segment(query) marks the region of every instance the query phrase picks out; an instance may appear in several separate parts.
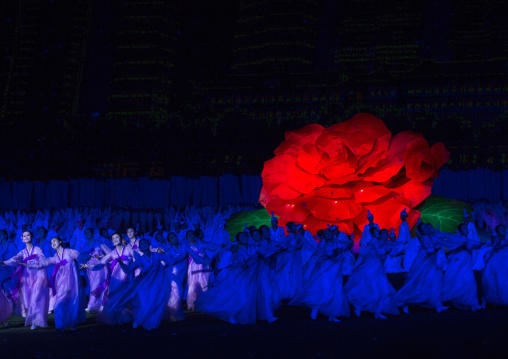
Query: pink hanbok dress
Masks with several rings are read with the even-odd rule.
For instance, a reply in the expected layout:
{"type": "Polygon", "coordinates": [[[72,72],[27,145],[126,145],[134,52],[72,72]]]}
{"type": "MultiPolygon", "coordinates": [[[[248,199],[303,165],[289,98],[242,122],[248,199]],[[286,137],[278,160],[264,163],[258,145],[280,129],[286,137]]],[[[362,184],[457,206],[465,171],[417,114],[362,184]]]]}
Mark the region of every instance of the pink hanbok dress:
{"type": "MultiPolygon", "coordinates": [[[[131,276],[123,271],[118,263],[120,260],[125,264],[130,264],[133,260],[133,249],[128,245],[119,250],[116,248],[100,260],[98,264],[94,266],[93,270],[100,270],[106,265],[108,273],[106,280],[92,293],[98,296],[103,292],[107,292],[103,296],[103,306],[98,310],[97,320],[109,324],[114,324],[113,320],[109,318],[105,309],[107,307],[108,299],[108,294],[114,291],[131,276]]],[[[129,321],[129,313],[125,313],[126,317],[125,321],[129,321]]]]}
{"type": "Polygon", "coordinates": [[[27,268],[16,263],[22,262],[28,265],[35,263],[39,260],[45,259],[41,248],[33,246],[30,253],[26,247],[9,260],[4,261],[5,265],[18,267],[12,276],[16,281],[15,286],[9,295],[15,304],[15,313],[26,318],[25,322],[25,326],[34,325],[40,327],[48,327],[47,323],[48,307],[49,303],[48,298],[48,277],[45,269],[27,268]]]}
{"type": "Polygon", "coordinates": [[[170,256],[174,264],[170,265],[166,262],[166,271],[170,273],[171,292],[170,297],[166,306],[165,319],[168,319],[172,321],[178,321],[183,320],[185,316],[182,304],[185,278],[187,274],[187,268],[188,264],[186,247],[180,244],[177,248],[171,244],[166,249],[166,254],[170,256]]]}
{"type": "MultiPolygon", "coordinates": [[[[105,291],[100,289],[102,285],[107,278],[108,272],[107,267],[103,267],[102,269],[98,270],[87,269],[86,272],[87,276],[89,300],[86,309],[89,311],[98,311],[101,307],[103,303],[103,298],[105,291]]],[[[100,259],[96,258],[105,255],[101,249],[101,244],[103,244],[100,240],[94,239],[91,245],[87,240],[81,247],[79,261],[81,263],[85,263],[91,267],[92,267],[100,263],[100,259]]]]}
{"type": "Polygon", "coordinates": [[[135,261],[128,265],[128,272],[132,273],[135,269],[140,268],[140,274],[134,278],[125,282],[114,291],[110,291],[107,308],[108,316],[112,320],[113,324],[124,324],[126,320],[125,312],[131,312],[129,320],[134,322],[148,330],[154,329],[158,328],[163,318],[165,309],[170,297],[171,289],[171,282],[170,273],[166,271],[164,263],[172,265],[172,258],[168,255],[155,252],[150,252],[151,256],[139,255],[136,250],[134,253],[135,261]]]}
{"type": "Polygon", "coordinates": [[[204,292],[208,290],[210,275],[210,266],[205,264],[201,264],[196,261],[195,257],[199,257],[204,258],[205,252],[200,243],[196,241],[195,245],[187,242],[187,250],[189,254],[188,261],[187,284],[188,284],[187,301],[187,308],[194,311],[194,301],[204,292]]]}
{"type": "MultiPolygon", "coordinates": [[[[51,245],[51,239],[53,239],[48,237],[47,235],[46,239],[39,240],[38,238],[34,238],[33,243],[36,246],[41,248],[44,256],[46,258],[52,257],[55,252],[51,245]]],[[[50,313],[55,310],[54,309],[55,301],[55,297],[51,295],[49,295],[49,302],[48,313],[50,313]]],[[[48,277],[49,279],[51,275],[53,270],[53,266],[49,266],[45,268],[48,277]]]]}
{"type": "Polygon", "coordinates": [[[49,284],[51,296],[55,297],[54,306],[55,327],[58,329],[72,328],[86,320],[85,311],[85,299],[77,261],[79,255],[78,251],[68,248],[63,250],[61,256],[57,253],[52,257],[39,259],[37,262],[28,264],[29,268],[45,268],[54,265],[49,284]]]}

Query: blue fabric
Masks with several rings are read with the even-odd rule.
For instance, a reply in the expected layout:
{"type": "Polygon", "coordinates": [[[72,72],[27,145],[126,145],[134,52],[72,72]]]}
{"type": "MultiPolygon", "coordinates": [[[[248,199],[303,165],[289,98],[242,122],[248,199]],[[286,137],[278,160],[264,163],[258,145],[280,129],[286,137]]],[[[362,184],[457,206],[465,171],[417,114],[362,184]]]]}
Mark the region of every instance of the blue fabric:
{"type": "Polygon", "coordinates": [[[227,174],[220,177],[219,182],[219,205],[242,204],[243,202],[239,186],[238,179],[236,176],[227,174]]]}
{"type": "MultiPolygon", "coordinates": [[[[166,208],[170,206],[184,206],[188,205],[217,207],[232,204],[256,204],[262,187],[261,176],[236,176],[227,174],[218,178],[204,176],[197,179],[175,176],[169,180],[152,180],[148,178],[130,179],[109,179],[105,181],[98,179],[72,179],[68,181],[51,180],[47,183],[39,181],[26,181],[0,182],[0,209],[19,209],[24,210],[32,208],[44,209],[89,206],[103,207],[107,206],[120,207],[129,207],[133,209],[148,208],[166,208]]],[[[440,176],[434,182],[433,193],[462,201],[486,199],[491,201],[508,200],[508,170],[497,172],[486,169],[475,169],[467,171],[456,171],[442,170],[440,176]]]]}

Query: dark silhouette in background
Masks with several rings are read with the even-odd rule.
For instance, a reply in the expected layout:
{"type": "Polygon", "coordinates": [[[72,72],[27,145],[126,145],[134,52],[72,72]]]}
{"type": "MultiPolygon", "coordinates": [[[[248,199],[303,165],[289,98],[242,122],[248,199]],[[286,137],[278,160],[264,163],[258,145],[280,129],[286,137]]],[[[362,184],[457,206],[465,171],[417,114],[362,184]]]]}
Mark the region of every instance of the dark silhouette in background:
{"type": "Polygon", "coordinates": [[[0,74],[0,143],[2,176],[5,180],[150,176],[154,178],[184,175],[258,174],[287,131],[316,121],[325,125],[348,119],[358,112],[370,112],[383,119],[393,134],[408,129],[423,133],[430,142],[444,141],[452,153],[448,169],[491,168],[497,170],[507,169],[507,114],[508,18],[501,1],[395,1],[387,5],[376,0],[352,1],[315,0],[299,1],[181,1],[17,0],[0,4],[2,28],[0,74]]]}

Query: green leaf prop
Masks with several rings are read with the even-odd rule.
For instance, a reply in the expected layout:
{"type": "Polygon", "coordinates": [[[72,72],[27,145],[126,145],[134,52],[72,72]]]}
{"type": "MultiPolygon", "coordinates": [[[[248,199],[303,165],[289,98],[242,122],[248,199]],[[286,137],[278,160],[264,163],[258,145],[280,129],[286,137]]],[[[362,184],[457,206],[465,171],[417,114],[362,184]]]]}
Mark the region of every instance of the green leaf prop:
{"type": "Polygon", "coordinates": [[[252,225],[258,228],[262,225],[266,225],[270,226],[270,221],[271,217],[265,208],[257,210],[241,212],[237,213],[230,217],[227,221],[227,229],[229,233],[232,240],[234,240],[235,235],[239,232],[243,231],[246,223],[250,226],[252,225]]]}
{"type": "Polygon", "coordinates": [[[455,233],[459,224],[463,222],[464,208],[469,213],[471,213],[473,209],[469,204],[457,200],[451,199],[436,195],[430,195],[418,209],[421,213],[421,221],[425,223],[431,223],[436,228],[439,224],[439,231],[444,232],[455,233]]]}
{"type": "MultiPolygon", "coordinates": [[[[439,231],[446,232],[455,233],[458,226],[463,220],[464,209],[470,213],[474,210],[469,204],[457,200],[451,199],[436,195],[431,195],[424,201],[422,205],[417,208],[421,213],[421,221],[425,223],[430,223],[435,227],[439,226],[439,231]]],[[[232,241],[237,233],[244,230],[246,221],[250,227],[252,225],[258,228],[263,224],[270,226],[270,221],[271,217],[265,209],[258,209],[260,210],[240,212],[235,214],[227,220],[227,229],[230,234],[232,241]]],[[[416,235],[413,227],[412,236],[416,235]]]]}

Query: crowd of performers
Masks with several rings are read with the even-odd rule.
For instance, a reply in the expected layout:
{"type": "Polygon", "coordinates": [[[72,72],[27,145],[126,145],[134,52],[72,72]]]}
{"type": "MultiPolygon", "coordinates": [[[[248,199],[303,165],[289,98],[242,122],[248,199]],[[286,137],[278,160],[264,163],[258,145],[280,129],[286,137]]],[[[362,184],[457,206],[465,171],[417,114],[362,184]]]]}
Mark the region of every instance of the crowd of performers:
{"type": "Polygon", "coordinates": [[[56,330],[74,328],[85,320],[85,312],[97,312],[97,320],[110,324],[131,323],[149,330],[159,327],[162,320],[178,321],[185,319],[184,308],[205,313],[234,324],[254,324],[258,321],[274,322],[281,303],[308,308],[313,319],[320,313],[334,322],[349,316],[352,309],[357,317],[367,311],[378,319],[408,311],[410,306],[425,306],[440,312],[452,305],[460,309],[473,311],[484,308],[486,303],[508,306],[508,243],[505,225],[498,224],[490,240],[481,241],[467,211],[456,233],[443,233],[429,224],[417,223],[417,236],[411,237],[405,209],[399,214],[402,221],[396,237],[393,230],[380,229],[370,212],[360,242],[360,252],[356,259],[352,251],[353,239],[332,225],[319,231],[315,237],[301,226],[289,221],[285,232],[272,213],[271,225],[247,226],[231,242],[223,214],[208,213],[205,218],[196,211],[176,219],[167,233],[160,224],[152,234],[138,235],[136,228],[127,228],[124,235],[105,225],[101,227],[98,221],[87,225],[86,218],[76,215],[76,228],[67,225],[67,233],[62,233],[56,225],[47,232],[49,214],[39,213],[31,226],[33,232],[27,229],[26,218],[13,216],[0,219],[6,229],[0,229],[0,321],[7,325],[12,311],[26,318],[25,325],[34,329],[47,326],[48,313],[54,312],[56,330]],[[386,274],[407,272],[406,281],[399,290],[395,290],[386,274]]]}

